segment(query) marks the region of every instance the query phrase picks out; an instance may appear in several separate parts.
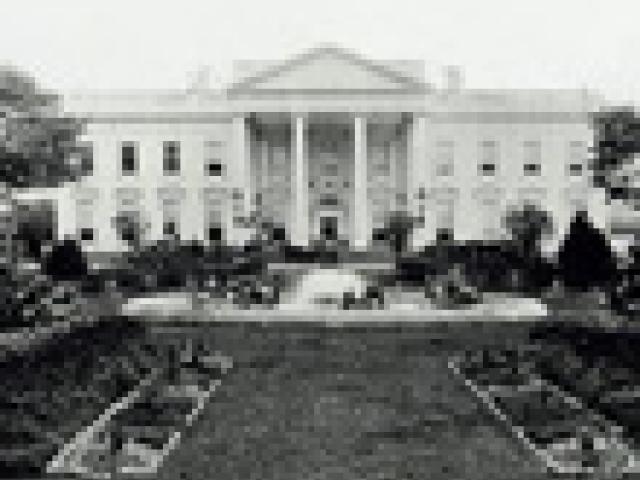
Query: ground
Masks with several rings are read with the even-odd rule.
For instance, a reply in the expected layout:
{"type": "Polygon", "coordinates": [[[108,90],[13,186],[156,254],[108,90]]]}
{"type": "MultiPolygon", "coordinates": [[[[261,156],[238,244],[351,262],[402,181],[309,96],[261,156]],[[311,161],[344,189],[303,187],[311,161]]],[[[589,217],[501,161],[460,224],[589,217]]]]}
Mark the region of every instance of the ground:
{"type": "MultiPolygon", "coordinates": [[[[256,324],[180,327],[180,334],[200,337],[235,358],[236,366],[183,443],[166,461],[157,478],[210,478],[211,471],[223,479],[374,478],[404,479],[419,478],[474,478],[479,479],[546,478],[543,467],[511,437],[507,429],[492,418],[447,367],[447,359],[474,339],[481,342],[501,342],[510,337],[500,325],[459,325],[453,328],[439,323],[413,326],[392,324],[362,327],[329,327],[325,325],[275,324],[268,326],[256,324]],[[503,330],[497,339],[494,328],[503,330]]],[[[165,332],[153,334],[159,343],[176,336],[176,330],[167,328],[165,332]]],[[[524,331],[521,324],[512,328],[512,340],[519,342],[524,331]]]]}
{"type": "MultiPolygon", "coordinates": [[[[71,390],[110,391],[109,381],[115,374],[132,381],[141,358],[165,368],[176,362],[167,355],[172,345],[202,342],[203,350],[216,352],[233,359],[233,367],[221,380],[221,384],[192,427],[186,430],[178,447],[168,455],[154,477],[162,479],[184,479],[210,478],[213,471],[219,479],[344,479],[413,479],[417,478],[452,479],[550,478],[543,465],[515,439],[508,427],[494,418],[448,366],[449,359],[464,352],[474,352],[487,347],[514,348],[528,344],[533,321],[524,317],[514,321],[485,316],[474,321],[434,321],[427,311],[423,322],[403,321],[403,313],[389,311],[385,321],[351,324],[328,324],[320,317],[294,321],[261,322],[258,314],[253,321],[237,322],[232,312],[191,323],[188,318],[137,317],[110,326],[109,319],[101,321],[102,334],[92,336],[89,326],[80,337],[73,332],[49,340],[49,351],[33,366],[46,378],[67,378],[71,390]],[[100,390],[95,390],[96,375],[84,375],[77,381],[76,372],[100,371],[100,390]],[[81,355],[80,344],[89,355],[81,355]],[[116,349],[122,359],[116,362],[116,349]],[[119,348],[108,346],[115,341],[119,348]]],[[[55,410],[48,416],[61,424],[57,442],[68,441],[81,425],[89,423],[107,407],[96,400],[94,413],[81,406],[82,419],[56,417],[55,410]]],[[[52,381],[47,385],[49,398],[68,391],[52,381]]],[[[36,393],[41,386],[28,380],[25,388],[36,393]]]]}

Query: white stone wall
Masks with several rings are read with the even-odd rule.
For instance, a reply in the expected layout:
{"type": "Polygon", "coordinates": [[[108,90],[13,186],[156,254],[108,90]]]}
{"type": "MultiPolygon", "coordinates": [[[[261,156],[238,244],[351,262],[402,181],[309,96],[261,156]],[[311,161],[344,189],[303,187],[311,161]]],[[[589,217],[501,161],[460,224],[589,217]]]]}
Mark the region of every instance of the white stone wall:
{"type": "MultiPolygon", "coordinates": [[[[131,198],[133,192],[139,192],[139,206],[142,218],[149,224],[146,239],[156,239],[162,237],[162,226],[167,213],[179,218],[179,231],[183,239],[203,239],[205,234],[205,203],[203,199],[203,190],[227,189],[238,183],[238,172],[232,159],[233,144],[229,123],[212,123],[208,124],[176,123],[172,124],[111,122],[90,124],[85,136],[86,140],[92,142],[94,153],[94,174],[69,188],[70,196],[76,200],[86,200],[88,196],[96,199],[92,222],[84,209],[84,220],[95,226],[93,249],[110,251],[122,249],[123,245],[118,240],[111,220],[119,208],[119,197],[131,198]],[[138,174],[129,176],[120,175],[120,146],[122,141],[136,141],[139,147],[138,174]],[[208,176],[205,170],[206,151],[205,141],[221,141],[221,160],[229,165],[221,178],[208,176]],[[180,141],[180,175],[165,175],[163,168],[163,141],[180,141]],[[178,205],[171,207],[173,212],[164,212],[163,204],[169,206],[177,201],[178,205]]],[[[69,208],[61,209],[61,222],[63,230],[69,234],[85,225],[75,225],[76,221],[69,208]]],[[[226,215],[227,206],[222,203],[220,216],[227,224],[230,220],[226,215]]]]}
{"type": "MultiPolygon", "coordinates": [[[[536,199],[553,214],[556,227],[556,241],[568,225],[573,211],[581,205],[586,206],[599,227],[607,227],[603,196],[590,187],[586,162],[592,133],[586,123],[462,123],[431,121],[427,118],[423,127],[424,137],[419,143],[410,135],[402,139],[414,148],[403,148],[394,156],[393,187],[388,200],[394,204],[394,194],[409,191],[413,183],[416,207],[425,211],[425,226],[415,234],[414,245],[419,246],[433,240],[438,224],[452,219],[457,239],[490,238],[499,234],[500,220],[509,206],[536,199]],[[482,176],[477,169],[484,141],[495,141],[497,146],[496,171],[494,176],[482,176]],[[539,141],[541,173],[532,177],[525,175],[522,167],[528,155],[524,142],[539,141]],[[582,176],[570,176],[569,163],[580,159],[584,164],[582,176]],[[582,142],[583,155],[576,154],[577,146],[571,142],[582,142]],[[448,173],[442,166],[450,162],[448,173]]],[[[107,122],[90,124],[85,138],[92,142],[94,151],[94,174],[79,183],[62,189],[57,194],[60,207],[59,229],[62,234],[72,235],[84,227],[95,227],[95,241],[88,245],[99,250],[121,249],[111,220],[118,208],[118,192],[139,190],[142,215],[149,223],[148,239],[162,236],[163,204],[159,194],[181,197],[179,211],[181,237],[187,239],[204,239],[207,218],[218,217],[232,235],[233,188],[243,189],[253,174],[237,161],[237,135],[231,122],[215,123],[152,123],[107,122]],[[120,142],[129,140],[139,143],[139,173],[133,176],[122,176],[120,172],[120,142]],[[181,173],[177,176],[164,175],[161,143],[168,140],[180,141],[181,173]],[[220,142],[219,153],[225,167],[222,178],[206,176],[205,158],[212,153],[205,143],[211,141],[220,142]]],[[[380,153],[374,147],[378,139],[371,138],[371,158],[380,153]]],[[[372,218],[381,216],[372,210],[372,218]]],[[[243,211],[236,205],[236,213],[243,211]]]]}
{"type": "MultiPolygon", "coordinates": [[[[375,201],[386,209],[424,213],[426,225],[413,236],[416,249],[435,238],[436,227],[453,226],[457,239],[490,239],[501,235],[501,220],[507,208],[538,199],[553,215],[557,230],[550,244],[557,243],[576,208],[587,208],[598,226],[607,226],[603,195],[589,186],[586,164],[583,176],[570,176],[568,164],[573,156],[585,162],[592,135],[585,114],[596,109],[600,100],[582,90],[436,90],[430,80],[401,69],[394,74],[389,62],[375,64],[335,49],[321,49],[298,60],[271,64],[271,68],[263,78],[254,68],[226,90],[142,92],[110,92],[69,95],[65,98],[66,109],[90,120],[86,138],[94,147],[94,174],[76,185],[57,190],[60,232],[72,235],[84,226],[95,226],[94,249],[111,251],[122,248],[112,224],[119,203],[139,192],[139,199],[132,202],[149,224],[148,239],[161,237],[163,220],[170,216],[180,219],[180,232],[183,239],[203,239],[208,219],[225,224],[228,241],[239,244],[246,235],[233,225],[233,217],[250,213],[252,197],[259,185],[266,191],[270,187],[255,176],[262,164],[263,145],[252,145],[246,119],[253,113],[314,120],[315,115],[365,119],[372,125],[382,118],[392,118],[402,122],[403,133],[394,139],[390,155],[389,178],[374,178],[380,153],[376,139],[370,137],[364,147],[369,152],[366,186],[370,200],[366,215],[371,226],[382,218],[370,203],[375,201]],[[120,142],[139,142],[139,174],[124,178],[120,173],[120,142]],[[162,142],[174,140],[181,143],[181,169],[179,177],[163,174],[162,142]],[[220,141],[220,155],[226,167],[223,178],[209,177],[205,171],[205,158],[212,155],[207,141],[220,141]],[[497,155],[495,176],[482,176],[478,169],[483,142],[495,142],[497,155]],[[524,147],[525,142],[540,142],[541,175],[525,176],[522,163],[534,153],[524,147]],[[583,142],[579,154],[570,142],[583,142]]],[[[342,217],[351,238],[356,237],[354,203],[349,192],[349,206],[342,217]]],[[[356,176],[353,170],[355,150],[352,157],[341,163],[338,169],[353,190],[356,176]]],[[[301,211],[292,205],[271,206],[288,219],[291,233],[301,211]]],[[[288,167],[295,176],[295,147],[289,150],[288,167]]],[[[289,198],[296,198],[293,177],[289,179],[289,198]]],[[[308,195],[309,203],[316,200],[312,190],[308,195]]],[[[316,166],[311,165],[306,172],[313,173],[316,166]]]]}
{"type": "Polygon", "coordinates": [[[587,162],[592,133],[587,123],[469,123],[430,121],[425,128],[426,156],[413,162],[423,161],[423,168],[413,168],[416,174],[422,173],[420,181],[425,189],[425,228],[417,234],[414,243],[427,242],[433,238],[443,207],[439,209],[437,204],[446,205],[457,189],[454,211],[455,234],[458,239],[489,238],[499,235],[501,217],[509,206],[521,205],[524,201],[538,198],[542,206],[552,212],[556,226],[556,236],[561,235],[568,225],[573,211],[582,203],[597,217],[602,209],[603,198],[589,185],[587,162]],[[482,176],[477,167],[482,160],[482,144],[486,141],[496,141],[496,170],[493,176],[482,176]],[[524,164],[527,158],[525,142],[540,141],[540,175],[524,175],[524,164]],[[570,176],[569,164],[572,160],[571,142],[583,141],[582,154],[573,159],[583,162],[583,175],[570,176]],[[452,170],[447,174],[442,167],[444,150],[449,150],[452,170]]]}

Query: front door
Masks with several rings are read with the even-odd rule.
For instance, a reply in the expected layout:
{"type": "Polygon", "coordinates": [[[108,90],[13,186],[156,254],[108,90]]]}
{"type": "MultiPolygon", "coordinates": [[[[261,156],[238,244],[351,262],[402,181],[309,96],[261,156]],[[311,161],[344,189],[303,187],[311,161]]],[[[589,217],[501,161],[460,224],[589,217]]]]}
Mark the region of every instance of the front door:
{"type": "Polygon", "coordinates": [[[338,217],[334,216],[320,216],[320,238],[324,241],[336,241],[338,238],[338,217]]]}

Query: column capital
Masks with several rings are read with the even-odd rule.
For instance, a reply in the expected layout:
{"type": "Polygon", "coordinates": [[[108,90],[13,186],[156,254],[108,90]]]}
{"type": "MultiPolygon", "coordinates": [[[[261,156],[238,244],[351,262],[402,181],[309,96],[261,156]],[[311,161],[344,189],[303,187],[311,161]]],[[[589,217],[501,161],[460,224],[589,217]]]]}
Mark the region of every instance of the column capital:
{"type": "Polygon", "coordinates": [[[365,112],[351,111],[353,112],[349,112],[349,117],[353,120],[359,119],[365,122],[369,120],[370,118],[374,116],[374,114],[369,112],[365,112]]]}

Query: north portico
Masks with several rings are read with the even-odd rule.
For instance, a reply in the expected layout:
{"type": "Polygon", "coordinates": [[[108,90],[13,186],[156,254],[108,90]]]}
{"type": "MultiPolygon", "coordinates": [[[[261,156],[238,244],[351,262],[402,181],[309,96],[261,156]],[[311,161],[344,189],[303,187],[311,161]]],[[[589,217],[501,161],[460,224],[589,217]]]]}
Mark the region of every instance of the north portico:
{"type": "Polygon", "coordinates": [[[304,113],[267,114],[251,113],[244,123],[246,173],[251,181],[249,192],[252,210],[287,226],[294,244],[302,245],[328,236],[350,241],[353,246],[365,248],[370,240],[373,224],[383,222],[385,213],[407,208],[406,198],[411,179],[407,174],[410,131],[413,127],[411,117],[403,114],[388,114],[308,112],[304,113]],[[382,182],[376,175],[380,168],[387,172],[382,182]],[[370,206],[372,196],[377,202],[370,206]]]}
{"type": "Polygon", "coordinates": [[[245,172],[251,179],[249,193],[253,208],[286,225],[295,244],[304,245],[327,236],[341,238],[358,248],[366,248],[371,238],[371,227],[382,222],[386,213],[399,209],[406,210],[412,184],[408,160],[414,150],[412,130],[417,126],[425,94],[430,88],[419,75],[410,75],[407,66],[422,74],[425,67],[418,62],[406,62],[404,72],[385,65],[371,62],[338,47],[321,47],[243,79],[229,88],[227,97],[238,105],[247,105],[247,110],[238,122],[243,123],[245,172]],[[386,172],[383,179],[378,173],[380,169],[386,172]]]}
{"type": "Polygon", "coordinates": [[[184,90],[74,93],[65,97],[67,108],[88,120],[85,138],[93,147],[94,174],[59,192],[60,230],[69,236],[91,229],[94,234],[83,240],[91,250],[117,250],[124,244],[113,224],[113,216],[131,214],[145,227],[143,234],[149,241],[170,233],[185,239],[205,240],[217,234],[233,244],[244,241],[240,218],[255,214],[283,225],[294,244],[305,245],[321,239],[343,239],[355,248],[368,248],[372,232],[391,212],[407,212],[425,220],[412,239],[415,246],[433,241],[439,229],[453,230],[458,238],[489,238],[499,235],[504,210],[525,201],[538,203],[552,212],[560,224],[586,202],[592,212],[598,212],[600,200],[588,193],[586,162],[592,136],[588,114],[599,106],[600,98],[585,90],[465,90],[459,70],[445,69],[444,81],[426,76],[424,60],[377,61],[335,45],[322,45],[282,61],[237,61],[233,81],[224,85],[211,85],[201,81],[184,90]]]}

